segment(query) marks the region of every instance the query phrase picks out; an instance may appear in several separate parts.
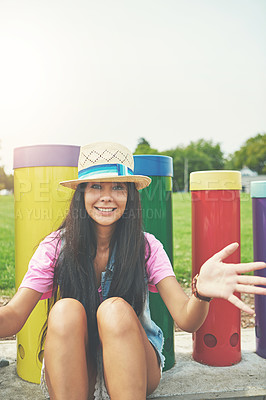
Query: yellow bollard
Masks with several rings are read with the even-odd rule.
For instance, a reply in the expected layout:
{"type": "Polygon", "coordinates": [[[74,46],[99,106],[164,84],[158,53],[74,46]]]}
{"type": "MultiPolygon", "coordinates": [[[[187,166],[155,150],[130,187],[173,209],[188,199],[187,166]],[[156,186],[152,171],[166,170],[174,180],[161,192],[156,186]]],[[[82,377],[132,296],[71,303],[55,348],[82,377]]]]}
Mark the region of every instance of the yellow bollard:
{"type": "MultiPolygon", "coordinates": [[[[59,181],[76,179],[79,148],[78,146],[56,145],[39,145],[16,148],[14,152],[14,189],[15,211],[15,274],[16,288],[17,290],[27,270],[29,262],[39,243],[46,235],[58,228],[67,213],[72,193],[67,189],[59,185],[59,181]]],[[[17,373],[24,380],[35,383],[39,383],[42,363],[42,352],[39,352],[40,332],[46,318],[46,301],[40,301],[35,308],[22,329],[17,335],[17,373]]]]}

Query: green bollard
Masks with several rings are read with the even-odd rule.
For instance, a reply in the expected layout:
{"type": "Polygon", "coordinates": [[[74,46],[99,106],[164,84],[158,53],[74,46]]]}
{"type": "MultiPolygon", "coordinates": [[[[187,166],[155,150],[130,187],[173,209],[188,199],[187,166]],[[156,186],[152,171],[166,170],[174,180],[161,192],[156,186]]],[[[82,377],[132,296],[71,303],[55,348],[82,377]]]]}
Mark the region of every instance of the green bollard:
{"type": "MultiPolygon", "coordinates": [[[[172,158],[167,156],[151,155],[134,155],[134,173],[140,175],[146,175],[152,178],[150,186],[140,191],[143,218],[144,230],[154,235],[157,239],[161,241],[168,256],[173,265],[173,243],[172,220],[172,187],[173,165],[172,158]]],[[[150,293],[150,306],[152,319],[162,330],[165,338],[163,352],[165,359],[164,371],[171,369],[175,362],[174,343],[174,327],[173,320],[159,293],[150,293]]]]}

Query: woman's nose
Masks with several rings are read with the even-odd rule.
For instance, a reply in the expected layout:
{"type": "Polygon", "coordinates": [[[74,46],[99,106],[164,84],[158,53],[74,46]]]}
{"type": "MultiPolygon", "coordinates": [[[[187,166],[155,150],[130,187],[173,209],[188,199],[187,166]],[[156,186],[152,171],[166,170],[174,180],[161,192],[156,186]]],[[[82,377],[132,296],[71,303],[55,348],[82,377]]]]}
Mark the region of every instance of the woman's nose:
{"type": "Polygon", "coordinates": [[[103,201],[111,201],[112,199],[111,191],[108,189],[103,189],[101,192],[100,196],[100,200],[103,201]]]}

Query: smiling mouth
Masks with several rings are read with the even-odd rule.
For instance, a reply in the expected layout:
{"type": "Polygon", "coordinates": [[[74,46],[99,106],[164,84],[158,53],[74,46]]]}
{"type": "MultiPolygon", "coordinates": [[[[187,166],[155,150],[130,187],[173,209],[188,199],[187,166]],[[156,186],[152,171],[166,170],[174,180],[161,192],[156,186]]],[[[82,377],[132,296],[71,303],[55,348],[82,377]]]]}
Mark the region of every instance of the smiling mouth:
{"type": "Polygon", "coordinates": [[[107,208],[95,207],[98,211],[103,212],[111,212],[115,210],[117,208],[107,208]]]}

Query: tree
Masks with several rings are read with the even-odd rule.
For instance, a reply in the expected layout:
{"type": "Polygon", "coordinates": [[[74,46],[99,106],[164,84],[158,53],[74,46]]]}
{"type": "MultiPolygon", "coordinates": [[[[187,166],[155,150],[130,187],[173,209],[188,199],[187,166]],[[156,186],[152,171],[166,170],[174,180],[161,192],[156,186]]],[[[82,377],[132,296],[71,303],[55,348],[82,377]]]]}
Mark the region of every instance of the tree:
{"type": "Polygon", "coordinates": [[[207,141],[203,139],[201,139],[195,142],[191,142],[187,147],[180,146],[175,149],[166,151],[163,154],[173,157],[174,181],[174,191],[181,190],[187,190],[189,186],[188,183],[189,175],[191,172],[203,170],[219,170],[224,168],[224,157],[219,144],[215,144],[211,141],[207,141]]]}
{"type": "Polygon", "coordinates": [[[14,191],[14,177],[11,173],[11,175],[6,175],[5,188],[10,191],[14,191]]]}
{"type": "MultiPolygon", "coordinates": [[[[187,148],[187,152],[191,154],[195,153],[196,157],[193,158],[198,158],[198,161],[201,160],[200,164],[200,168],[204,167],[206,169],[212,169],[219,170],[224,168],[224,164],[225,162],[224,158],[223,153],[220,147],[220,144],[214,144],[212,140],[208,141],[204,140],[205,139],[201,139],[196,142],[191,142],[187,148]]],[[[194,171],[199,170],[196,165],[194,171]]]]}
{"type": "Polygon", "coordinates": [[[4,168],[5,167],[0,167],[0,190],[5,189],[13,191],[14,189],[14,176],[12,175],[6,175],[4,168]]]}
{"type": "Polygon", "coordinates": [[[259,174],[266,174],[266,133],[262,134],[258,134],[254,137],[248,139],[241,148],[230,156],[225,167],[233,169],[241,169],[245,166],[258,173],[259,174]]]}
{"type": "Polygon", "coordinates": [[[134,152],[135,155],[148,154],[160,154],[158,151],[158,150],[151,148],[150,143],[143,137],[138,140],[138,144],[134,152]]]}
{"type": "MultiPolygon", "coordinates": [[[[0,190],[5,189],[12,191],[14,191],[14,176],[12,175],[6,175],[4,168],[4,166],[0,166],[0,190]]],[[[1,150],[1,138],[0,140],[0,152],[1,150]]],[[[0,162],[1,160],[1,151],[0,153],[0,162]]]]}
{"type": "Polygon", "coordinates": [[[2,167],[0,167],[0,190],[5,189],[5,180],[6,176],[4,170],[4,168],[2,167]]]}
{"type": "Polygon", "coordinates": [[[175,149],[165,151],[162,154],[173,158],[173,176],[174,174],[173,183],[173,191],[179,191],[184,190],[184,169],[186,156],[185,155],[185,148],[181,146],[180,147],[176,147],[175,149]]]}

